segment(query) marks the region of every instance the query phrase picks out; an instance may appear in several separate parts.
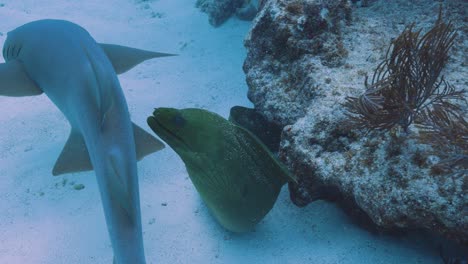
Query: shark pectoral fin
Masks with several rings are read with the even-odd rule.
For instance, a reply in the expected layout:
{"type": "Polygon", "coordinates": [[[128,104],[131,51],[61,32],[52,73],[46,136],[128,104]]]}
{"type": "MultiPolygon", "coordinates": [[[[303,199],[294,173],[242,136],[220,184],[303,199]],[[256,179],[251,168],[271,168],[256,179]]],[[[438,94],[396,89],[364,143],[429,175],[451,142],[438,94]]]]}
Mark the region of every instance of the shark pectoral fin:
{"type": "Polygon", "coordinates": [[[147,155],[160,150],[164,148],[165,146],[162,142],[157,139],[137,125],[133,123],[133,128],[135,141],[136,153],[138,162],[140,160],[147,155]]]}
{"type": "Polygon", "coordinates": [[[53,169],[52,174],[55,176],[67,173],[94,170],[90,160],[88,151],[83,138],[80,133],[72,129],[69,137],[53,169]]]}
{"type": "Polygon", "coordinates": [[[117,74],[123,73],[129,70],[138,64],[146,60],[159,57],[174,56],[176,54],[171,54],[155,52],[137,49],[118,45],[110,44],[99,44],[104,51],[111,62],[117,74]]]}
{"type": "Polygon", "coordinates": [[[24,69],[22,63],[16,60],[12,60],[5,63],[0,63],[0,95],[16,97],[26,96],[30,96],[42,94],[43,92],[28,75],[24,69]]]}

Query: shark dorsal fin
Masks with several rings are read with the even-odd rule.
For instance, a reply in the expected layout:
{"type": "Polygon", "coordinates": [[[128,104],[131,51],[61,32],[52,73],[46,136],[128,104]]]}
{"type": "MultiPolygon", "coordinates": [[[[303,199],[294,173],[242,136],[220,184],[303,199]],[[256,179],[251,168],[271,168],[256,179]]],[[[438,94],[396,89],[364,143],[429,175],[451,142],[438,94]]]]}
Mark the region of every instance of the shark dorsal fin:
{"type": "MultiPolygon", "coordinates": [[[[93,167],[90,160],[88,151],[84,140],[81,134],[73,129],[55,165],[52,173],[55,176],[67,173],[78,172],[93,170],[93,167]]],[[[163,143],[145,131],[140,127],[133,123],[133,127],[135,142],[137,161],[141,160],[144,157],[165,147],[163,143]]]]}
{"type": "Polygon", "coordinates": [[[72,129],[69,137],[53,169],[52,174],[55,176],[67,173],[84,171],[93,170],[88,151],[84,140],[81,134],[77,130],[72,129]]]}
{"type": "Polygon", "coordinates": [[[163,143],[137,125],[133,123],[133,127],[135,142],[135,146],[137,154],[137,160],[139,161],[144,157],[152,153],[160,150],[164,148],[165,146],[163,143]]]}
{"type": "Polygon", "coordinates": [[[117,74],[123,73],[129,70],[140,63],[146,60],[159,57],[174,56],[176,54],[171,54],[155,52],[137,49],[118,45],[110,44],[99,44],[104,51],[111,62],[117,74]]]}
{"type": "Polygon", "coordinates": [[[16,97],[38,95],[44,92],[32,81],[28,75],[24,70],[23,65],[18,60],[12,60],[5,63],[0,63],[0,95],[16,97]]]}

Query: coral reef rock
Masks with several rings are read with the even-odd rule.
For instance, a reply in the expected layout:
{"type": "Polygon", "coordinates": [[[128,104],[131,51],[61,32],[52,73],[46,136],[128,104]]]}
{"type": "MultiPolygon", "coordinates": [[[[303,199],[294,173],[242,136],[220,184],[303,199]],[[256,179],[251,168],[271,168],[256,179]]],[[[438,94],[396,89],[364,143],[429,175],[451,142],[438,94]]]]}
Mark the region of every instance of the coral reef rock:
{"type": "MultiPolygon", "coordinates": [[[[299,185],[290,185],[291,197],[295,205],[304,206],[316,199],[318,191],[327,199],[334,200],[356,212],[361,212],[370,223],[386,230],[401,229],[426,229],[467,245],[468,241],[468,175],[464,173],[445,173],[434,166],[440,159],[430,146],[418,140],[418,127],[411,125],[406,133],[397,129],[386,131],[367,131],[352,130],[346,125],[348,120],[343,105],[347,96],[357,96],[365,90],[364,83],[366,76],[371,76],[385,55],[392,39],[396,37],[410,24],[414,22],[415,27],[425,32],[433,26],[438,16],[440,2],[428,0],[408,1],[372,1],[369,7],[353,4],[349,1],[279,0],[269,0],[260,11],[245,42],[248,52],[244,67],[249,88],[248,97],[254,104],[256,110],[270,121],[283,126],[279,155],[281,159],[299,179],[299,185]]],[[[457,39],[449,54],[450,58],[443,72],[444,78],[460,88],[465,88],[468,75],[466,44],[465,11],[468,7],[466,1],[449,0],[443,2],[444,18],[452,21],[458,32],[457,39]]]]}
{"type": "Polygon", "coordinates": [[[237,8],[235,13],[237,18],[238,18],[241,20],[249,21],[254,19],[258,11],[256,6],[252,3],[249,3],[242,7],[238,8],[237,8]]]}
{"type": "Polygon", "coordinates": [[[244,67],[249,87],[248,97],[269,121],[282,125],[291,124],[299,117],[303,116],[307,107],[320,93],[315,85],[314,74],[316,68],[324,65],[328,67],[334,67],[344,64],[347,52],[343,45],[340,32],[343,24],[349,23],[351,14],[350,4],[346,1],[338,0],[325,1],[313,0],[298,1],[294,0],[272,0],[266,2],[257,17],[252,28],[245,41],[248,52],[244,67]]]}
{"type": "Polygon", "coordinates": [[[246,5],[246,0],[197,0],[196,7],[202,9],[200,10],[208,14],[209,18],[209,23],[214,26],[217,27],[221,25],[224,22],[240,8],[246,5]]]}

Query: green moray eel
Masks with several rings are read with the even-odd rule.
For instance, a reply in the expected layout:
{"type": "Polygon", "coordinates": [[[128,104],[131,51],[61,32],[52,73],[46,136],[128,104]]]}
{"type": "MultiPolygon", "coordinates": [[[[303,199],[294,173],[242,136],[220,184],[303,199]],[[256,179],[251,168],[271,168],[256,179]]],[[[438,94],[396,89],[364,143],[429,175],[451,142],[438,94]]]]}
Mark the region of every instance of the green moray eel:
{"type": "Polygon", "coordinates": [[[157,108],[147,121],[152,130],[168,144],[181,158],[184,162],[191,180],[202,198],[220,224],[227,229],[234,232],[243,232],[250,231],[272,208],[283,185],[290,181],[295,181],[286,170],[260,141],[251,133],[216,114],[205,110],[192,108],[179,110],[171,108],[157,108]]]}
{"type": "Polygon", "coordinates": [[[241,106],[235,106],[230,109],[229,121],[248,130],[250,132],[254,134],[273,153],[278,152],[281,138],[282,127],[271,122],[270,122],[260,114],[254,109],[249,108],[241,106]]]}

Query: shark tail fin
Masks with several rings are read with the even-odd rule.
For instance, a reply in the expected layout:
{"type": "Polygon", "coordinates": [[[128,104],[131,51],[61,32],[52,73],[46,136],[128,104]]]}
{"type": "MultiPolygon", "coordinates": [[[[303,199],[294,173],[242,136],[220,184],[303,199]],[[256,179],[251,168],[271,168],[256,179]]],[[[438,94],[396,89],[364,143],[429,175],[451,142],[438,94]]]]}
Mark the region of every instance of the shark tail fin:
{"type": "Polygon", "coordinates": [[[99,44],[111,62],[117,74],[123,73],[129,70],[140,63],[146,60],[154,58],[170,56],[176,56],[176,54],[171,54],[155,52],[137,49],[118,45],[110,44],[99,44]]]}
{"type": "MultiPolygon", "coordinates": [[[[72,129],[69,137],[53,169],[52,174],[55,176],[68,173],[93,170],[93,168],[83,136],[76,129],[72,129]]],[[[144,157],[165,147],[163,143],[151,135],[135,124],[133,124],[133,128],[134,134],[137,159],[139,161],[144,157]]]]}
{"type": "Polygon", "coordinates": [[[16,60],[12,60],[5,63],[0,63],[0,95],[16,97],[38,95],[44,92],[33,82],[25,71],[21,62],[16,60]]]}
{"type": "Polygon", "coordinates": [[[135,144],[137,155],[137,160],[139,161],[144,157],[152,153],[160,150],[164,148],[165,146],[163,143],[147,132],[137,125],[133,123],[134,136],[135,140],[135,144]]]}

